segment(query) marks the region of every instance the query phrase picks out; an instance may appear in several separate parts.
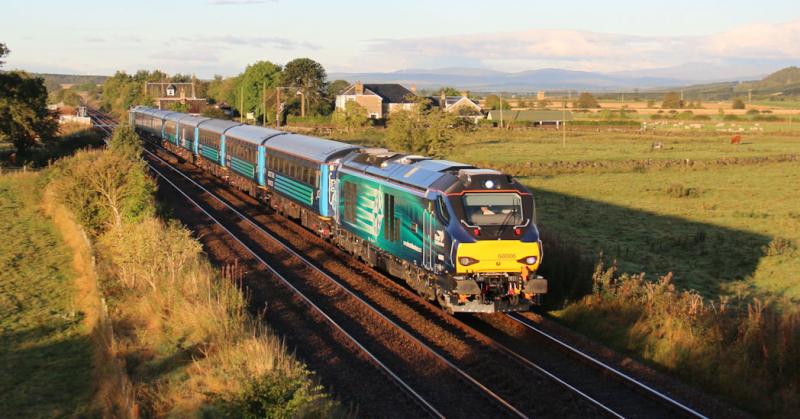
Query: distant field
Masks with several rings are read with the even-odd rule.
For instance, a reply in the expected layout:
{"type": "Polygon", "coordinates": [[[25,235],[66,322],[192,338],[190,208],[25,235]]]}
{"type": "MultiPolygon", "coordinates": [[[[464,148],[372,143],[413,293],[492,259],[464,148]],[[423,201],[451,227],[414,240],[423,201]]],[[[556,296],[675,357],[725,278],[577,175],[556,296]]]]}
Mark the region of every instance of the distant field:
{"type": "Polygon", "coordinates": [[[656,159],[681,159],[704,160],[732,157],[772,156],[785,154],[800,153],[800,131],[773,134],[757,133],[744,133],[742,144],[730,145],[731,134],[702,131],[668,133],[661,130],[655,133],[598,132],[589,130],[569,131],[565,147],[562,146],[561,132],[551,130],[535,130],[513,131],[483,130],[473,135],[459,137],[454,151],[448,157],[458,161],[477,162],[510,163],[568,161],[610,161],[656,159]],[[662,143],[662,149],[652,150],[653,143],[662,143]]]}
{"type": "Polygon", "coordinates": [[[82,314],[73,304],[72,261],[70,250],[62,241],[56,229],[39,210],[39,189],[35,174],[0,176],[0,230],[4,233],[0,244],[0,411],[4,417],[79,417],[86,414],[91,393],[91,346],[87,331],[81,326],[82,314]]]}

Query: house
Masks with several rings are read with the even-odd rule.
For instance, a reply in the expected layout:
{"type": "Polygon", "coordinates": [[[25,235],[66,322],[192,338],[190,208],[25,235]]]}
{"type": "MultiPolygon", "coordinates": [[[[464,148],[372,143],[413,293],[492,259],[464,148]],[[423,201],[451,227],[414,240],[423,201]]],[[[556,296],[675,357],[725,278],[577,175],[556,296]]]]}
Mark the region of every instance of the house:
{"type": "Polygon", "coordinates": [[[460,118],[472,119],[474,123],[483,118],[483,114],[482,109],[478,103],[468,97],[469,93],[465,91],[459,96],[446,96],[444,90],[442,90],[439,97],[430,97],[433,106],[437,106],[442,110],[446,112],[455,114],[460,118]]]}
{"type": "Polygon", "coordinates": [[[559,110],[502,110],[491,110],[487,116],[487,120],[493,121],[493,123],[498,124],[503,120],[503,125],[508,126],[512,124],[540,126],[541,125],[554,125],[557,127],[561,125],[563,121],[570,121],[574,118],[571,111],[564,112],[559,110]]]}
{"type": "Polygon", "coordinates": [[[415,103],[414,98],[416,95],[414,91],[410,90],[399,84],[364,84],[360,82],[356,82],[348,87],[343,92],[336,96],[336,109],[344,110],[345,106],[348,101],[354,101],[358,104],[366,109],[370,118],[381,119],[390,114],[402,110],[411,110],[415,103]]]}
{"type": "Polygon", "coordinates": [[[174,97],[176,93],[176,88],[174,84],[169,84],[166,88],[166,96],[170,97],[174,97]]]}

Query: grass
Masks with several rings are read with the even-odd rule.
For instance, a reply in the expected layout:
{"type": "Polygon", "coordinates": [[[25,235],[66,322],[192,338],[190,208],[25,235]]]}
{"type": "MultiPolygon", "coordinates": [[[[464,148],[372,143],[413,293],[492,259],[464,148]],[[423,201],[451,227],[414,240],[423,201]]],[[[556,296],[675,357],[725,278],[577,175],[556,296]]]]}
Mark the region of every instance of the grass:
{"type": "Polygon", "coordinates": [[[88,331],[82,324],[83,313],[76,307],[70,249],[65,245],[54,226],[40,211],[40,189],[37,174],[0,175],[0,230],[4,232],[0,247],[0,408],[4,417],[44,417],[79,416],[88,414],[92,391],[91,344],[88,331]]]}
{"type": "Polygon", "coordinates": [[[798,206],[797,187],[800,183],[800,166],[795,162],[747,166],[736,165],[708,170],[663,170],[644,173],[589,173],[522,179],[534,189],[540,224],[566,237],[588,251],[617,259],[622,271],[658,275],[674,272],[676,285],[700,291],[706,297],[739,293],[767,293],[800,299],[800,282],[797,277],[800,267],[796,246],[800,241],[800,210],[798,206]]]}

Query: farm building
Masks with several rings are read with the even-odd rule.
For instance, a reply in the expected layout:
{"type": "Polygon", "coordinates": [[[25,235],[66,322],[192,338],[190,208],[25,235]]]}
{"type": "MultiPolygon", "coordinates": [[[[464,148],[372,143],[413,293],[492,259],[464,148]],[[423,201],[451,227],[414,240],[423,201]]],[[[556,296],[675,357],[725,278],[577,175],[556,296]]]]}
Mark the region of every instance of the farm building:
{"type": "Polygon", "coordinates": [[[345,106],[348,101],[354,101],[366,109],[371,118],[380,119],[389,114],[402,110],[410,110],[415,103],[411,98],[416,96],[414,92],[399,84],[364,84],[360,82],[356,82],[348,87],[340,94],[336,96],[336,109],[344,110],[345,106]]]}
{"type": "MultiPolygon", "coordinates": [[[[569,121],[573,120],[573,115],[571,111],[564,112],[557,110],[504,110],[502,113],[502,118],[504,125],[531,125],[535,126],[546,125],[551,125],[560,126],[563,121],[569,121]]],[[[487,119],[495,123],[500,124],[501,118],[501,110],[492,110],[487,114],[487,119]]]]}
{"type": "Polygon", "coordinates": [[[474,122],[484,117],[482,109],[478,103],[468,97],[468,92],[461,92],[461,96],[446,96],[443,89],[439,97],[430,97],[433,106],[437,106],[442,110],[456,115],[461,118],[471,119],[474,122]]]}

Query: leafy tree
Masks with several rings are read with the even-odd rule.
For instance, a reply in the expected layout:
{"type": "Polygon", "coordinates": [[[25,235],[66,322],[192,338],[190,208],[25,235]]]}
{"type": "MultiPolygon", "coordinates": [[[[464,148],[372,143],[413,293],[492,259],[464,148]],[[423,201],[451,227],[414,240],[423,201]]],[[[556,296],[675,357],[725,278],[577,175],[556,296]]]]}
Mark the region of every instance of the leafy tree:
{"type": "Polygon", "coordinates": [[[679,94],[675,92],[669,92],[664,95],[664,98],[661,106],[663,110],[664,109],[679,109],[683,107],[683,102],[681,99],[679,94]]]}
{"type": "Polygon", "coordinates": [[[444,91],[445,95],[448,96],[461,96],[461,92],[453,87],[449,86],[445,86],[447,87],[443,87],[441,91],[444,91]]]}
{"type": "Polygon", "coordinates": [[[337,125],[347,130],[347,132],[352,132],[354,128],[365,126],[369,119],[367,110],[354,101],[347,101],[344,110],[339,110],[335,111],[332,117],[332,121],[337,125]]]}
{"type": "Polygon", "coordinates": [[[493,94],[491,94],[485,97],[485,107],[489,109],[496,110],[500,109],[500,105],[502,102],[503,109],[512,109],[507,100],[501,100],[500,96],[493,94]]]}
{"type": "Polygon", "coordinates": [[[213,79],[207,84],[207,96],[213,103],[223,103],[231,105],[235,102],[235,91],[238,84],[238,77],[223,78],[221,75],[215,75],[213,79]]]}
{"type": "Polygon", "coordinates": [[[0,43],[0,67],[2,67],[5,63],[6,62],[1,59],[5,56],[8,55],[10,51],[4,43],[0,43]]]}
{"type": "Polygon", "coordinates": [[[251,111],[257,119],[261,119],[266,111],[263,105],[263,99],[264,89],[270,90],[279,85],[279,81],[281,76],[281,67],[268,61],[259,61],[246,67],[245,71],[236,78],[236,85],[232,93],[235,102],[229,104],[239,109],[243,101],[244,108],[239,110],[240,114],[244,115],[251,111]]]}
{"type": "MultiPolygon", "coordinates": [[[[13,144],[19,156],[27,156],[31,148],[37,144],[54,136],[57,130],[57,123],[47,108],[47,91],[42,78],[34,78],[23,72],[10,72],[8,73],[0,73],[0,143],[9,142],[13,144]]],[[[3,46],[3,54],[8,50],[3,46]]]]}
{"type": "Polygon", "coordinates": [[[167,105],[167,109],[177,112],[188,113],[190,109],[189,105],[186,103],[184,103],[177,101],[174,102],[167,105]]]}
{"type": "Polygon", "coordinates": [[[285,85],[297,87],[303,94],[302,99],[306,102],[302,106],[309,108],[313,105],[318,107],[326,93],[326,81],[327,75],[323,66],[319,63],[308,58],[299,58],[293,60],[286,64],[283,73],[282,80],[285,85]]]}
{"type": "Polygon", "coordinates": [[[741,98],[735,98],[733,101],[732,105],[732,109],[745,109],[746,107],[745,103],[744,102],[741,98]]]}
{"type": "Polygon", "coordinates": [[[575,108],[586,109],[593,108],[591,109],[597,108],[601,108],[594,96],[587,92],[582,92],[572,106],[575,108]]]}
{"type": "Polygon", "coordinates": [[[125,124],[126,125],[120,125],[115,129],[112,137],[107,147],[114,153],[134,159],[138,158],[143,151],[140,138],[129,125],[125,124]]]}
{"type": "Polygon", "coordinates": [[[162,82],[168,79],[166,74],[157,70],[151,72],[144,70],[139,70],[133,75],[129,75],[123,71],[119,71],[113,76],[104,81],[101,98],[101,108],[113,114],[123,120],[130,106],[143,105],[152,106],[154,99],[150,93],[145,90],[145,83],[150,82],[162,82]]]}
{"type": "Polygon", "coordinates": [[[414,106],[412,110],[404,110],[391,115],[387,123],[386,139],[389,146],[396,150],[409,152],[417,154],[423,154],[435,157],[443,157],[451,150],[453,134],[452,129],[455,123],[455,116],[435,108],[431,108],[425,100],[419,100],[414,106]]]}
{"type": "Polygon", "coordinates": [[[222,119],[230,119],[230,117],[222,110],[218,108],[212,106],[208,106],[203,109],[202,115],[209,118],[222,119]]]}
{"type": "Polygon", "coordinates": [[[339,79],[329,83],[327,87],[327,93],[329,97],[334,98],[350,85],[350,83],[344,80],[339,79]]]}
{"type": "Polygon", "coordinates": [[[550,106],[551,106],[551,101],[547,99],[542,99],[538,101],[538,107],[541,108],[546,108],[550,106]]]}

